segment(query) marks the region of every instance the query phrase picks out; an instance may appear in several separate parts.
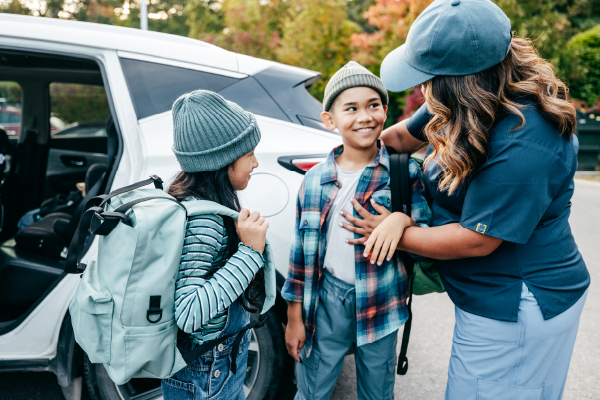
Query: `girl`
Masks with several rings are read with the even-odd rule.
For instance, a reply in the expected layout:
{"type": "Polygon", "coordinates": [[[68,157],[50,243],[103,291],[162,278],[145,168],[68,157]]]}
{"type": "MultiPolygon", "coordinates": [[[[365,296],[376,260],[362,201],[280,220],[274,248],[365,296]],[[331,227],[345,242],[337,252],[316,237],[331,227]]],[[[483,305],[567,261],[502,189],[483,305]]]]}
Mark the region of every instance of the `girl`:
{"type": "MultiPolygon", "coordinates": [[[[204,342],[236,332],[249,323],[249,312],[257,311],[257,297],[265,290],[262,274],[264,246],[268,223],[256,212],[252,213],[240,207],[236,192],[247,187],[251,172],[259,165],[253,152],[261,136],[254,116],[213,92],[199,90],[180,97],[173,105],[174,135],[174,151],[182,170],[169,188],[169,193],[179,201],[210,200],[240,212],[237,223],[230,218],[217,215],[201,215],[189,218],[176,286],[175,301],[175,313],[179,331],[177,343],[180,353],[185,354],[204,342]]],[[[228,339],[200,357],[170,378],[161,381],[164,400],[195,399],[245,399],[243,388],[251,331],[247,331],[241,343],[237,357],[232,357],[231,350],[235,337],[228,339]],[[231,372],[231,359],[236,359],[237,375],[231,372]]]]}

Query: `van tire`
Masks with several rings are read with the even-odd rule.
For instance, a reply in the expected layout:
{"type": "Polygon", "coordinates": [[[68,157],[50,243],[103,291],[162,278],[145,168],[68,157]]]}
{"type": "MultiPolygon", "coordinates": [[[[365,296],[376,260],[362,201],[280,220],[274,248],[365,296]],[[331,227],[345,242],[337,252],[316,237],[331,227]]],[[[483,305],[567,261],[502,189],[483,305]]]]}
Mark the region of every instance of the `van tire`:
{"type": "Polygon", "coordinates": [[[91,400],[129,400],[135,398],[146,400],[160,399],[162,395],[160,383],[161,381],[157,379],[135,379],[119,387],[111,380],[102,364],[95,364],[91,363],[87,355],[84,355],[84,373],[86,385],[91,400]]]}
{"type": "MultiPolygon", "coordinates": [[[[285,335],[282,323],[273,309],[268,312],[268,317],[265,324],[262,328],[253,330],[260,349],[260,362],[258,372],[252,390],[248,395],[247,400],[273,400],[277,394],[283,377],[292,373],[285,345],[285,335]]],[[[258,313],[252,315],[251,320],[258,319],[258,313]]]]}

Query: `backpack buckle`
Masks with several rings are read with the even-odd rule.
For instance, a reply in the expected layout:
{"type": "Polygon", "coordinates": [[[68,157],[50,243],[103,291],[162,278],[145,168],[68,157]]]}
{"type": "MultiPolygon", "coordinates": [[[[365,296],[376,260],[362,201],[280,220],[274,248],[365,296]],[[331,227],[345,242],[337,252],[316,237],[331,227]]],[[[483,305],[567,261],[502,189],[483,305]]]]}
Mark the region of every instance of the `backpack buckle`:
{"type": "Polygon", "coordinates": [[[160,307],[160,304],[161,296],[150,296],[149,307],[147,311],[147,320],[151,323],[157,323],[162,319],[162,315],[163,311],[160,307]],[[152,320],[151,317],[153,315],[158,315],[158,318],[154,317],[152,320]]]}
{"type": "Polygon", "coordinates": [[[87,267],[87,264],[81,263],[79,263],[76,268],[77,268],[77,273],[83,273],[87,267]]]}
{"type": "Polygon", "coordinates": [[[111,212],[101,211],[103,212],[94,212],[91,219],[90,228],[90,232],[95,235],[99,235],[106,236],[111,233],[114,228],[121,222],[131,227],[132,226],[131,222],[127,216],[121,213],[111,212]]]}

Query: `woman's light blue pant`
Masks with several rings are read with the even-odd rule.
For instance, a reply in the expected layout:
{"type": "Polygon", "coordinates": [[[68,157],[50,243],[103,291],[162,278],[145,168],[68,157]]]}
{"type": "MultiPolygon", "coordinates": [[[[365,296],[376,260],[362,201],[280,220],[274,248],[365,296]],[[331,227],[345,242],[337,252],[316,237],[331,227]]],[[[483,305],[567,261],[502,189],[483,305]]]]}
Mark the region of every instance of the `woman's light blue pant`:
{"type": "Polygon", "coordinates": [[[550,320],[544,320],[541,310],[535,298],[524,283],[517,322],[500,321],[470,314],[456,307],[456,320],[451,358],[449,364],[448,379],[445,400],[558,400],[562,397],[576,337],[581,313],[587,296],[588,291],[568,310],[550,320]]]}

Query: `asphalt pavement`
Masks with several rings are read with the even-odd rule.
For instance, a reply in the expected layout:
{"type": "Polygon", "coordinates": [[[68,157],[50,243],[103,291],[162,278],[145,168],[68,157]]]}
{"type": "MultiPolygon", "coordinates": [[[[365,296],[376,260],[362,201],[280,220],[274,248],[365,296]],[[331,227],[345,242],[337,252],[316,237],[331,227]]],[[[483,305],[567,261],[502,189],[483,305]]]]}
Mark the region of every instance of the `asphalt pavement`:
{"type": "MultiPolygon", "coordinates": [[[[583,312],[563,399],[568,400],[600,400],[600,301],[600,288],[595,280],[600,278],[600,183],[593,183],[577,180],[570,221],[577,243],[592,276],[592,284],[583,312]]],[[[420,400],[443,399],[447,378],[447,367],[451,349],[454,320],[454,306],[444,293],[416,297],[413,307],[414,319],[408,356],[409,360],[409,370],[405,376],[397,376],[394,391],[396,400],[420,400]]],[[[50,373],[32,372],[0,373],[0,400],[59,400],[63,399],[60,389],[56,383],[56,378],[50,373]]],[[[353,356],[347,356],[331,400],[350,400],[357,399],[356,388],[356,375],[353,356]]],[[[83,400],[89,397],[84,395],[83,400]]]]}

